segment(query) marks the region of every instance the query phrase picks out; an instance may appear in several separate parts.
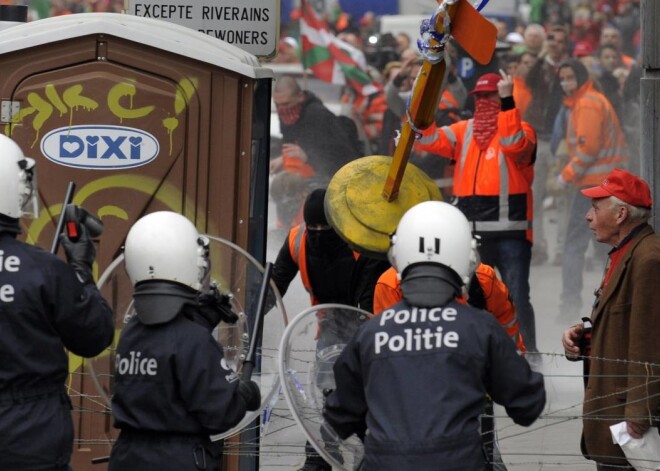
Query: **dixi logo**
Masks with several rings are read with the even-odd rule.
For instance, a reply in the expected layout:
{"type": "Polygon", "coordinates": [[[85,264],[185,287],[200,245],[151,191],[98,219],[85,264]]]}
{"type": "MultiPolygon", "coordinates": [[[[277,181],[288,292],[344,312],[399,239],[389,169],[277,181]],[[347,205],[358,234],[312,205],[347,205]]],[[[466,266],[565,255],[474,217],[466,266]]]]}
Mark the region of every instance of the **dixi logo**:
{"type": "Polygon", "coordinates": [[[45,157],[58,164],[71,167],[98,169],[112,169],[136,167],[147,164],[158,156],[160,148],[159,143],[153,135],[138,129],[120,126],[100,125],[81,125],[55,129],[46,134],[41,141],[41,150],[45,157]]]}

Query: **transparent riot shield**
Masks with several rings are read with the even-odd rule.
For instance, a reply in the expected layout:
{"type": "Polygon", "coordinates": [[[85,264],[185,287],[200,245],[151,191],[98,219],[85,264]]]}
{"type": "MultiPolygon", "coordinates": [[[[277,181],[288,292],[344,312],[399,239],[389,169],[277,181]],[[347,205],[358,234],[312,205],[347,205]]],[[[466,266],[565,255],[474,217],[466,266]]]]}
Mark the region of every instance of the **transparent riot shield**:
{"type": "MultiPolygon", "coordinates": [[[[210,281],[215,282],[222,293],[230,295],[232,307],[240,319],[234,324],[220,323],[212,333],[222,347],[227,363],[239,376],[250,344],[252,328],[251,322],[256,313],[258,300],[263,278],[264,268],[246,251],[229,241],[216,237],[207,235],[210,241],[210,258],[211,262],[210,281]]],[[[104,403],[109,411],[113,386],[113,375],[115,368],[115,351],[121,332],[128,321],[135,314],[132,298],[132,287],[124,268],[124,258],[121,254],[113,261],[99,278],[97,285],[112,307],[115,318],[115,338],[111,346],[95,358],[86,361],[85,365],[104,403]]],[[[287,323],[286,312],[276,285],[271,281],[269,285],[264,319],[262,340],[256,351],[255,368],[251,378],[260,386],[262,402],[259,410],[248,412],[240,423],[225,433],[211,437],[216,440],[234,435],[253,422],[271,402],[279,390],[278,345],[287,323]]]]}
{"type": "Polygon", "coordinates": [[[293,417],[304,432],[308,440],[321,456],[336,469],[352,470],[357,469],[363,458],[363,444],[355,435],[343,441],[330,426],[323,421],[322,414],[325,398],[329,392],[335,388],[333,365],[347,343],[361,324],[371,317],[370,313],[357,308],[339,304],[321,304],[302,311],[286,328],[280,346],[279,367],[283,393],[293,417]]]}

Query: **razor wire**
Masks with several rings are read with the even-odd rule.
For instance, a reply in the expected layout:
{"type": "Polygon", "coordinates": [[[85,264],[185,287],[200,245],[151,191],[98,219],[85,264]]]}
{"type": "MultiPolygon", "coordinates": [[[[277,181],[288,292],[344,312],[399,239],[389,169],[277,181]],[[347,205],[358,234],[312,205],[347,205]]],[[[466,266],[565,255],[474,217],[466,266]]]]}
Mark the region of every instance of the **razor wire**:
{"type": "MultiPolygon", "coordinates": [[[[521,427],[511,422],[507,415],[497,412],[487,416],[494,419],[494,442],[499,446],[503,465],[512,470],[546,469],[551,466],[569,469],[575,466],[589,463],[578,451],[570,453],[563,449],[545,449],[532,452],[523,450],[507,449],[508,445],[528,439],[534,434],[550,434],[566,423],[587,420],[618,420],[610,416],[604,417],[607,408],[600,409],[587,416],[582,414],[583,399],[554,409],[552,401],[546,405],[546,409],[531,427],[521,427]]],[[[264,413],[269,415],[268,421],[261,420],[258,425],[250,425],[235,435],[225,439],[225,454],[229,456],[242,456],[259,457],[263,466],[270,468],[290,468],[292,458],[302,462],[306,456],[304,444],[305,440],[280,392],[264,413]],[[255,431],[258,439],[236,441],[236,437],[242,437],[245,431],[255,431]],[[282,459],[287,463],[279,463],[282,459]]],[[[110,410],[97,394],[85,394],[70,386],[69,393],[77,413],[111,416],[110,410]]],[[[559,379],[574,379],[582,385],[583,375],[562,372],[557,363],[549,362],[543,365],[546,389],[559,379]]],[[[78,448],[95,445],[112,447],[114,440],[111,436],[99,437],[78,437],[73,441],[78,448]]],[[[315,348],[296,350],[296,356],[299,361],[314,362],[315,348]]],[[[643,365],[648,363],[617,358],[589,357],[590,362],[601,361],[643,365]]],[[[553,352],[541,352],[537,354],[547,359],[566,361],[564,354],[553,352]]],[[[260,353],[266,358],[275,359],[278,353],[276,348],[263,348],[260,353]]],[[[648,373],[648,384],[656,384],[660,379],[660,374],[648,373]]],[[[623,390],[593,398],[597,400],[622,394],[628,390],[623,390]]],[[[77,376],[89,376],[83,370],[71,374],[77,376]]],[[[626,377],[629,375],[598,375],[602,377],[626,377]]],[[[639,400],[652,399],[653,394],[641,396],[639,400]]],[[[659,364],[648,364],[651,369],[659,368],[659,364]]],[[[579,433],[573,438],[577,446],[579,442],[579,433]]],[[[620,417],[622,422],[626,417],[620,417]]]]}

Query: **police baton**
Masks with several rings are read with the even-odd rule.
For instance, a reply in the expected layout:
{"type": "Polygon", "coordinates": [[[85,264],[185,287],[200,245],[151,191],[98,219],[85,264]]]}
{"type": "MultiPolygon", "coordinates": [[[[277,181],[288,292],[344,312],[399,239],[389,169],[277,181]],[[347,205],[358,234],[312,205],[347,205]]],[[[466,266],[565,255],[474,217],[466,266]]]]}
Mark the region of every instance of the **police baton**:
{"type": "Polygon", "coordinates": [[[75,189],[76,184],[72,181],[70,181],[67,187],[63,205],[62,204],[62,209],[59,217],[50,251],[52,254],[56,254],[59,248],[60,240],[60,235],[62,231],[64,226],[65,216],[67,206],[71,203],[75,189]]]}
{"type": "Polygon", "coordinates": [[[252,372],[255,366],[255,360],[257,345],[261,337],[264,313],[266,304],[269,284],[272,272],[273,264],[267,261],[264,271],[258,299],[257,309],[255,318],[248,352],[243,364],[241,375],[241,379],[247,381],[251,380],[252,372]]]}

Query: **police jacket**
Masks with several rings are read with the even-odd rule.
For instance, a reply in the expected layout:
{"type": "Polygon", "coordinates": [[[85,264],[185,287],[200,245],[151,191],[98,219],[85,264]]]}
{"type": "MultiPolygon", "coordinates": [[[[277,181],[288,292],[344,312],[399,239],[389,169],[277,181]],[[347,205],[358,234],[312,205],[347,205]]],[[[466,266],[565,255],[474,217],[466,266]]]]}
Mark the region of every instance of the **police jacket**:
{"type": "MultiPolygon", "coordinates": [[[[467,302],[472,306],[490,312],[507,333],[521,352],[527,352],[520,330],[519,322],[517,318],[515,308],[510,298],[507,286],[498,278],[494,268],[481,262],[477,267],[471,279],[468,295],[458,301],[467,302]]],[[[376,284],[374,292],[374,314],[378,314],[401,300],[402,296],[400,281],[394,268],[390,268],[381,275],[376,284]]]]}
{"type": "Polygon", "coordinates": [[[453,300],[442,308],[414,308],[404,300],[363,324],[342,352],[334,366],[336,389],[328,396],[323,416],[343,439],[354,433],[365,438],[364,470],[435,470],[442,462],[442,470],[485,470],[485,460],[481,450],[478,416],[482,413],[485,395],[489,394],[495,402],[502,405],[514,422],[527,427],[540,415],[545,403],[545,393],[542,375],[531,371],[525,360],[518,355],[513,344],[491,315],[453,300]]]}
{"type": "Polygon", "coordinates": [[[179,314],[171,322],[153,325],[143,325],[135,315],[122,332],[116,353],[114,394],[112,400],[112,410],[116,427],[123,430],[170,434],[210,435],[225,432],[240,422],[246,412],[246,404],[238,393],[239,378],[227,365],[221,348],[211,335],[208,327],[179,314]]]}
{"type": "Polygon", "coordinates": [[[487,149],[481,150],[473,139],[473,119],[465,120],[439,128],[432,124],[417,142],[416,149],[430,152],[455,161],[453,193],[457,207],[464,213],[472,225],[474,233],[483,237],[521,237],[532,241],[533,202],[532,197],[533,166],[536,146],[536,134],[528,123],[521,121],[520,113],[512,103],[513,98],[503,102],[503,109],[498,116],[498,130],[487,149]]]}
{"type": "Polygon", "coordinates": [[[37,247],[20,242],[11,234],[0,232],[0,438],[0,469],[42,470],[66,465],[70,458],[73,436],[73,430],[70,412],[71,406],[65,387],[69,364],[66,350],[80,356],[91,357],[100,353],[112,342],[114,329],[111,310],[94,285],[82,285],[71,267],[55,256],[37,247]]]}

